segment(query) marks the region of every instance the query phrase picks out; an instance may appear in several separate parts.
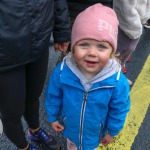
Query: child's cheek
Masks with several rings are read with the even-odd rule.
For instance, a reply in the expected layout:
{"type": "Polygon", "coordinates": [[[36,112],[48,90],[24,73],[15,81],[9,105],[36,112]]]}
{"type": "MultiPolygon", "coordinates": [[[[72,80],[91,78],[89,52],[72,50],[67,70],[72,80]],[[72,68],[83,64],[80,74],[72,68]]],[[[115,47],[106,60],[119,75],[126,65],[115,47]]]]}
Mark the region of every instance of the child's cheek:
{"type": "Polygon", "coordinates": [[[80,57],[80,55],[78,54],[74,54],[75,61],[76,59],[77,61],[80,57]]]}

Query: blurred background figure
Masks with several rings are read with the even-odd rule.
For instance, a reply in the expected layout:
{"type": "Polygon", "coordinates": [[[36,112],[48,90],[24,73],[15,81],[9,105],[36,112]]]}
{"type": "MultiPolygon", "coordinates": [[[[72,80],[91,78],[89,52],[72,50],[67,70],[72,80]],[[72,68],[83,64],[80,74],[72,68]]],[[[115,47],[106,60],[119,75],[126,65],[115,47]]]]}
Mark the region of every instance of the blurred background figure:
{"type": "Polygon", "coordinates": [[[49,55],[49,41],[51,33],[53,32],[54,42],[54,47],[56,51],[65,51],[69,45],[70,37],[70,26],[67,2],[66,0],[43,0],[33,1],[35,0],[27,1],[14,0],[12,1],[0,1],[0,118],[2,121],[4,128],[4,132],[8,139],[15,145],[17,150],[38,150],[38,147],[36,147],[30,143],[29,143],[24,131],[21,118],[23,116],[29,128],[28,133],[28,138],[33,141],[39,143],[47,150],[56,150],[59,146],[56,140],[43,129],[41,127],[39,119],[39,98],[42,92],[47,72],[48,59],[49,55]]]}
{"type": "MultiPolygon", "coordinates": [[[[119,28],[118,43],[118,47],[116,53],[117,57],[121,60],[122,70],[123,74],[127,72],[125,65],[128,60],[129,62],[131,58],[130,57],[131,55],[134,51],[140,39],[141,34],[142,36],[143,25],[148,19],[150,16],[150,0],[131,0],[133,1],[127,0],[114,0],[113,5],[113,7],[117,15],[119,22],[119,28]]],[[[132,83],[129,80],[130,84],[132,83]]]]}

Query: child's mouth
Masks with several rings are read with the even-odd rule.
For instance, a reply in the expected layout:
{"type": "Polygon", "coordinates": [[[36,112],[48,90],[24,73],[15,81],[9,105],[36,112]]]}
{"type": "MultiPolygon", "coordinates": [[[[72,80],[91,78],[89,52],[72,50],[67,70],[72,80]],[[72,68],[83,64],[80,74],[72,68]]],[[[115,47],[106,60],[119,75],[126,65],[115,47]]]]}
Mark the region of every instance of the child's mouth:
{"type": "Polygon", "coordinates": [[[89,67],[93,67],[96,63],[97,65],[97,62],[91,61],[85,61],[89,67]]]}

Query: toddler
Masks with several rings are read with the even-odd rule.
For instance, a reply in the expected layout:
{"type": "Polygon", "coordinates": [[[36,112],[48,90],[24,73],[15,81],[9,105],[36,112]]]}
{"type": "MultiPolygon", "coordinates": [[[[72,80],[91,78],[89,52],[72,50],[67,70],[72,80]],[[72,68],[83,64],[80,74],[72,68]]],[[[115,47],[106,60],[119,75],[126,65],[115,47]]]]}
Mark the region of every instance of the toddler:
{"type": "Polygon", "coordinates": [[[63,131],[64,136],[67,138],[67,146],[68,150],[94,150],[98,146],[100,142],[105,146],[106,146],[113,141],[113,137],[117,135],[123,127],[130,105],[129,86],[126,77],[121,72],[121,67],[117,60],[115,59],[114,54],[116,50],[118,29],[118,21],[115,13],[112,9],[102,5],[103,4],[96,4],[89,7],[79,14],[76,19],[72,28],[71,51],[55,69],[52,74],[47,88],[45,105],[48,116],[48,119],[52,127],[56,132],[63,131]]]}

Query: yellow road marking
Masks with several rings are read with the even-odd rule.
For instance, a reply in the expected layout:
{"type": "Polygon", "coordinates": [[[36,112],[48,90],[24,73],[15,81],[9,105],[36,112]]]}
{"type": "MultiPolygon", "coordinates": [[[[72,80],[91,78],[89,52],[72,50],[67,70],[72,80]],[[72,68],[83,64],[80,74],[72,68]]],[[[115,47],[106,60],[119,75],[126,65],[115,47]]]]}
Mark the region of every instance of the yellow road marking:
{"type": "Polygon", "coordinates": [[[130,150],[136,136],[146,114],[148,107],[150,103],[150,54],[144,66],[135,83],[132,88],[131,93],[131,109],[126,120],[126,123],[124,128],[120,133],[115,139],[115,142],[106,147],[104,147],[100,145],[99,146],[97,149],[98,150],[130,150]]]}

